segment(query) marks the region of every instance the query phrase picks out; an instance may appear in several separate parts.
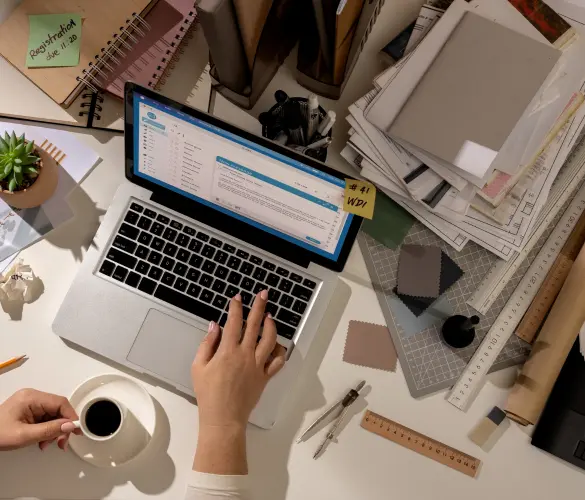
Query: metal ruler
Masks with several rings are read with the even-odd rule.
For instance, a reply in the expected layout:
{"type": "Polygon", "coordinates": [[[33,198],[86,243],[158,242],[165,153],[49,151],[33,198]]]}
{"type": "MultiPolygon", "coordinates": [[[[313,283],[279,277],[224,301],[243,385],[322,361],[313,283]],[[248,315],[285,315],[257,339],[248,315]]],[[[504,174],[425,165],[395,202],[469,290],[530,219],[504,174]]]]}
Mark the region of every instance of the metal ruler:
{"type": "Polygon", "coordinates": [[[385,438],[435,461],[465,474],[471,477],[475,477],[478,473],[481,464],[480,460],[464,453],[391,420],[367,410],[364,415],[361,422],[361,427],[373,433],[385,438]]]}
{"type": "Polygon", "coordinates": [[[513,275],[520,267],[525,259],[535,246],[550,224],[558,214],[562,207],[570,198],[581,182],[585,177],[585,142],[578,145],[570,160],[559,175],[546,203],[538,217],[531,234],[523,249],[507,261],[499,260],[486,275],[478,288],[466,303],[481,313],[485,315],[502,292],[513,275]]]}
{"type": "Polygon", "coordinates": [[[538,254],[499,315],[450,393],[447,400],[462,411],[466,410],[496,359],[522,319],[538,292],[554,262],[585,210],[585,184],[583,184],[538,254]]]}

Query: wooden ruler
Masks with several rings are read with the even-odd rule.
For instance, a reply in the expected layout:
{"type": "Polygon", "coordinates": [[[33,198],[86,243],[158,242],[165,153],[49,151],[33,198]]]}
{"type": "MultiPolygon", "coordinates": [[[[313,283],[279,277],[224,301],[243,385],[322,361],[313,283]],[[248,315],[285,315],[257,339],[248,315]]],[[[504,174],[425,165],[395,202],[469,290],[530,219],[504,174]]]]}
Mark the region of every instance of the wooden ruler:
{"type": "Polygon", "coordinates": [[[478,474],[481,463],[480,460],[457,450],[389,419],[367,410],[364,415],[361,422],[361,427],[373,433],[383,437],[415,452],[474,478],[478,474]]]}
{"type": "MultiPolygon", "coordinates": [[[[541,287],[519,325],[516,331],[516,335],[527,342],[532,343],[562,287],[570,271],[573,264],[585,242],[585,213],[580,216],[577,223],[550,270],[547,275],[541,287]]],[[[565,227],[569,230],[573,220],[565,227]]]]}

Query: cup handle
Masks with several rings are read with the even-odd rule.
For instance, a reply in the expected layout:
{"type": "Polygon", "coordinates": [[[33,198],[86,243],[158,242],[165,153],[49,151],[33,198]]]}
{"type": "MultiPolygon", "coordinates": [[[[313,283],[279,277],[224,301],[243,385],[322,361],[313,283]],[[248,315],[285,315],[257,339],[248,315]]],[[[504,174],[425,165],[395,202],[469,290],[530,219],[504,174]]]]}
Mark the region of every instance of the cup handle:
{"type": "Polygon", "coordinates": [[[80,429],[81,427],[81,422],[78,420],[72,422],[75,426],[76,429],[80,429]]]}

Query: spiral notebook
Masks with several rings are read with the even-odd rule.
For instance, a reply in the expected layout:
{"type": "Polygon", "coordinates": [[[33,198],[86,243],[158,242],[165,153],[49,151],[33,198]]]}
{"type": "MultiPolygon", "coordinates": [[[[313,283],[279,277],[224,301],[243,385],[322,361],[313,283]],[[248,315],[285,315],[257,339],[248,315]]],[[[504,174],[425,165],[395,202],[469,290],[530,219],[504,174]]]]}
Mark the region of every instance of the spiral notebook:
{"type": "Polygon", "coordinates": [[[68,107],[87,85],[91,90],[97,90],[97,86],[121,61],[126,53],[143,38],[150,27],[144,20],[147,14],[159,2],[147,0],[24,0],[0,27],[0,52],[8,61],[58,103],[68,107]],[[59,13],[79,13],[82,18],[82,31],[79,66],[71,67],[26,68],[26,59],[29,31],[29,14],[56,14],[59,13]]]}

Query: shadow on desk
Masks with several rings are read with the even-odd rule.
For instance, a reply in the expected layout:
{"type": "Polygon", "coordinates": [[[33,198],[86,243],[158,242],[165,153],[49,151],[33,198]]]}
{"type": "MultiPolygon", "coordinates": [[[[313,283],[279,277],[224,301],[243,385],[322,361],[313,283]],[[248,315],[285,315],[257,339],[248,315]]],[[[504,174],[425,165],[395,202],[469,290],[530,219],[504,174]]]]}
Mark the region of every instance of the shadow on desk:
{"type": "MultiPolygon", "coordinates": [[[[274,428],[267,431],[250,426],[248,432],[248,458],[252,484],[251,498],[255,500],[280,500],[285,499],[289,481],[287,466],[292,446],[302,446],[293,444],[300,432],[305,412],[322,408],[327,404],[334,403],[326,400],[323,394],[323,386],[317,376],[317,372],[351,295],[351,288],[340,279],[330,304],[320,326],[320,330],[313,343],[309,352],[299,379],[290,397],[285,404],[274,428]]],[[[318,439],[313,439],[315,447],[305,451],[310,455],[306,458],[310,459],[318,444],[318,439]]],[[[354,382],[348,381],[348,387],[354,382]]]]}
{"type": "Polygon", "coordinates": [[[97,468],[81,460],[71,451],[65,453],[54,445],[42,452],[35,446],[0,455],[0,498],[24,497],[86,500],[105,497],[116,487],[130,482],[141,492],[147,495],[161,494],[171,486],[175,477],[175,466],[167,451],[170,439],[170,427],[168,417],[159,402],[153,398],[157,414],[157,428],[147,451],[135,461],[116,469],[105,469],[97,468]]]}

